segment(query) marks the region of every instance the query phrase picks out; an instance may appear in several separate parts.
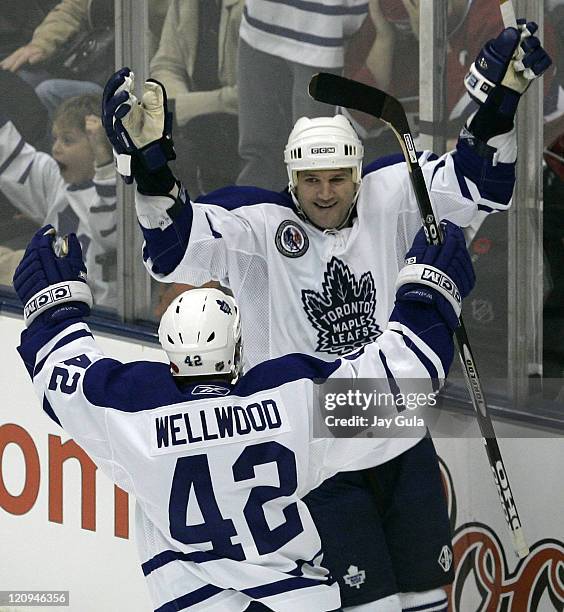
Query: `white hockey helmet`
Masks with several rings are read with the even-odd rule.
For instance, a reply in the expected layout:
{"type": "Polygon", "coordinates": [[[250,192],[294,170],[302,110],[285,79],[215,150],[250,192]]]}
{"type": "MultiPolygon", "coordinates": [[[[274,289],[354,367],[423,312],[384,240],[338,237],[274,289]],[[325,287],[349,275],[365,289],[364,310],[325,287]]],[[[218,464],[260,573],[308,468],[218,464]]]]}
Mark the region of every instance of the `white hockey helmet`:
{"type": "Polygon", "coordinates": [[[177,376],[204,376],[217,375],[222,376],[229,375],[234,383],[238,379],[241,369],[241,324],[239,310],[233,298],[216,288],[201,288],[186,291],[173,300],[161,318],[158,334],[161,345],[169,357],[172,375],[177,376]]]}
{"type": "Polygon", "coordinates": [[[290,193],[293,193],[297,183],[297,172],[304,170],[325,170],[345,168],[352,168],[352,178],[357,187],[357,192],[361,181],[362,163],[364,152],[363,146],[357,134],[348,119],[342,115],[336,115],[331,117],[323,117],[313,118],[301,117],[295,124],[290,134],[284,153],[284,160],[287,167],[290,193]]]}

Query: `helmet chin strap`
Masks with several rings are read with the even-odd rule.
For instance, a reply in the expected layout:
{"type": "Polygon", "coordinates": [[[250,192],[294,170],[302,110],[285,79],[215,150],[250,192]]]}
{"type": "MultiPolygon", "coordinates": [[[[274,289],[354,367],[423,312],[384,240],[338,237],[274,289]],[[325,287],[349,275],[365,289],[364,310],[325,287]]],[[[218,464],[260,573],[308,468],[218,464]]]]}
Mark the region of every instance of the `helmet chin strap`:
{"type": "Polygon", "coordinates": [[[305,221],[322,231],[333,230],[338,230],[342,229],[348,225],[351,216],[355,208],[359,193],[362,180],[361,178],[356,185],[356,190],[350,205],[348,211],[343,220],[337,227],[331,228],[327,228],[321,227],[308,217],[308,216],[304,211],[295,194],[296,187],[292,187],[291,182],[289,185],[289,192],[295,205],[300,217],[305,221]]]}

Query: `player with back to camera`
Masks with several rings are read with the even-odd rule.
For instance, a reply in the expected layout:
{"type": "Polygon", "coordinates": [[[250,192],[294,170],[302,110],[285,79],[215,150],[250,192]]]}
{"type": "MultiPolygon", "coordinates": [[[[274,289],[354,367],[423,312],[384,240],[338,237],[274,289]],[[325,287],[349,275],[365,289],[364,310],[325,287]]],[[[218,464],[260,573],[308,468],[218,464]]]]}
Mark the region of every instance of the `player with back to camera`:
{"type": "Polygon", "coordinates": [[[179,295],[168,308],[160,321],[159,338],[171,364],[145,361],[123,363],[102,354],[84,320],[93,305],[80,245],[75,234],[69,235],[63,257],[54,254],[55,229],[45,225],[32,239],[14,277],[14,286],[23,304],[26,325],[19,349],[45,412],[68,432],[111,480],[136,497],[136,542],[155,610],[209,610],[241,612],[248,609],[301,612],[336,610],[340,605],[339,587],[322,564],[323,550],[319,535],[302,496],[339,470],[358,470],[379,464],[393,442],[390,438],[358,439],[313,438],[314,385],[324,380],[378,379],[383,393],[389,390],[385,376],[422,378],[422,388],[433,389],[425,363],[430,360],[438,365],[437,377],[444,380],[453,358],[453,330],[460,308],[459,295],[465,297],[474,285],[474,274],[461,229],[445,222],[445,244],[440,247],[428,247],[421,229],[407,257],[422,260],[455,287],[454,295],[440,296],[439,292],[403,273],[398,278],[397,302],[387,327],[377,339],[352,355],[329,362],[306,354],[296,353],[265,362],[242,374],[241,320],[236,300],[217,289],[195,289],[179,295]]]}
{"type": "MultiPolygon", "coordinates": [[[[104,125],[115,150],[118,168],[128,182],[136,181],[136,210],[145,241],[143,254],[147,270],[159,281],[199,285],[213,278],[231,289],[240,303],[246,363],[250,365],[297,350],[326,360],[364,346],[380,336],[394,307],[395,285],[406,251],[422,224],[410,181],[402,155],[379,159],[362,169],[363,146],[344,116],[297,120],[284,153],[290,185],[282,194],[251,187],[227,187],[192,200],[170,171],[166,160],[174,158],[165,90],[157,81],[146,81],[141,101],[133,93],[133,74],[125,67],[109,79],[104,94],[104,125]]],[[[454,580],[450,527],[435,451],[430,437],[410,440],[407,448],[395,440],[377,468],[337,475],[309,494],[306,500],[324,544],[324,562],[340,584],[344,608],[357,612],[417,609],[422,612],[446,611],[447,599],[443,587],[454,580]]],[[[534,35],[536,24],[521,20],[518,29],[508,28],[484,45],[466,78],[466,87],[480,105],[461,131],[455,150],[438,158],[428,150],[420,153],[420,162],[437,217],[463,226],[468,241],[487,215],[509,208],[515,179],[516,141],[513,121],[521,94],[552,62],[534,35]],[[515,60],[518,48],[523,51],[522,65],[515,60]]],[[[414,266],[409,277],[420,283],[422,267],[414,266]]],[[[440,363],[426,361],[430,375],[440,370],[440,363]]],[[[434,293],[428,300],[435,305],[445,297],[434,293]]],[[[410,347],[417,353],[419,344],[414,340],[410,347]]]]}

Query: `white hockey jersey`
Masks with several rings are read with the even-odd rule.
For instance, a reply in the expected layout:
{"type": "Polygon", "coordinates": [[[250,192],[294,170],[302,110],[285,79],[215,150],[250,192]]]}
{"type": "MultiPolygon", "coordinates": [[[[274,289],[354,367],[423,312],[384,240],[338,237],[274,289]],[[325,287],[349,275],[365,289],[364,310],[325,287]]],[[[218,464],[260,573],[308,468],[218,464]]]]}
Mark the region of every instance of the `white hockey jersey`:
{"type": "Polygon", "coordinates": [[[117,236],[116,203],[116,179],[113,167],[98,168],[94,180],[77,186],[65,183],[55,160],[46,153],[40,152],[25,142],[13,124],[9,120],[0,126],[0,189],[17,209],[28,216],[39,225],[52,224],[60,234],[76,233],[81,244],[88,273],[89,283],[97,306],[116,308],[117,288],[115,275],[117,236]]]}
{"type": "Polygon", "coordinates": [[[345,46],[346,42],[360,27],[368,12],[368,2],[364,0],[303,0],[299,2],[273,2],[269,0],[246,0],[240,30],[240,37],[252,47],[270,55],[297,63],[326,68],[338,68],[344,66],[345,46]]]}
{"type": "Polygon", "coordinates": [[[102,355],[85,323],[77,319],[23,331],[20,351],[45,412],[64,428],[114,482],[137,498],[136,539],[143,568],[156,611],[182,610],[243,612],[251,600],[261,601],[274,611],[319,612],[340,607],[338,583],[330,583],[323,565],[320,539],[302,497],[336,472],[363,469],[381,463],[413,443],[412,439],[313,439],[312,416],[317,409],[313,380],[368,378],[381,381],[382,391],[388,392],[387,376],[400,378],[407,373],[427,379],[426,359],[434,363],[443,379],[453,357],[452,335],[433,308],[430,314],[433,331],[425,343],[425,329],[419,329],[399,307],[394,312],[394,322],[373,342],[350,357],[328,362],[298,353],[260,364],[244,375],[234,387],[219,383],[192,384],[180,390],[165,364],[142,361],[124,364],[102,355]]]}
{"type": "MultiPolygon", "coordinates": [[[[297,212],[289,194],[244,187],[229,187],[209,194],[195,202],[171,208],[172,198],[136,195],[138,217],[145,237],[144,259],[147,269],[157,280],[200,285],[212,278],[231,288],[241,308],[246,364],[250,366],[295,351],[329,359],[356,349],[377,338],[386,325],[394,304],[396,276],[422,222],[403,157],[399,155],[378,160],[366,168],[352,226],[339,230],[321,231],[305,221],[297,212]]],[[[428,152],[422,153],[420,161],[436,214],[466,228],[471,235],[487,214],[509,208],[514,182],[514,133],[499,137],[498,160],[479,157],[464,139],[460,139],[457,151],[438,158],[428,152]]]]}

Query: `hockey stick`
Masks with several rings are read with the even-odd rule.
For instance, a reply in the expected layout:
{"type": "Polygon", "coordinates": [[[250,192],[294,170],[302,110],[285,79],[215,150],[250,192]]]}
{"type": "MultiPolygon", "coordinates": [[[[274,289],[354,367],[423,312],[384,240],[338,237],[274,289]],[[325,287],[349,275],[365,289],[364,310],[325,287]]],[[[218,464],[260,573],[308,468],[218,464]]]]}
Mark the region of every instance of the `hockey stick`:
{"type": "Polygon", "coordinates": [[[516,17],[513,6],[512,0],[499,0],[500,7],[503,23],[505,27],[517,27],[516,17]]]}
{"type": "MultiPolygon", "coordinates": [[[[398,100],[382,91],[352,80],[329,73],[320,73],[312,77],[309,87],[309,94],[315,100],[336,106],[340,106],[364,112],[381,120],[393,130],[401,146],[428,239],[430,244],[440,244],[442,240],[440,226],[434,214],[426,184],[417,157],[410,128],[403,107],[398,100]]],[[[475,363],[463,322],[460,317],[460,326],[455,330],[463,369],[470,394],[504,513],[512,538],[514,548],[519,558],[523,558],[530,552],[525,541],[521,523],[511,489],[475,363]]]]}

